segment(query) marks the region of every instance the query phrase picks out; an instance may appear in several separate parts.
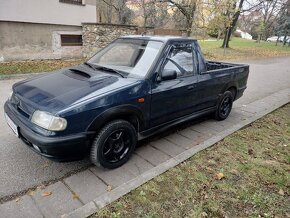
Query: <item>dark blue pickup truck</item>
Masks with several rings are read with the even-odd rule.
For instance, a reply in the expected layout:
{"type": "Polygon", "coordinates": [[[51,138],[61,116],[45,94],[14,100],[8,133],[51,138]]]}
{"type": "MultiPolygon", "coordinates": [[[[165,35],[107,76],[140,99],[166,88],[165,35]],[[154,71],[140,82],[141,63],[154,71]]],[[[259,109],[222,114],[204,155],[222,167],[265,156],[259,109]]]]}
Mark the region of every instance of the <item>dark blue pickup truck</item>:
{"type": "Polygon", "coordinates": [[[189,38],[173,37],[126,36],[117,39],[101,50],[85,63],[81,65],[61,70],[16,83],[13,87],[13,91],[5,105],[5,116],[7,122],[16,135],[26,143],[31,149],[45,157],[61,161],[79,159],[90,153],[91,160],[95,165],[107,168],[115,168],[125,163],[133,152],[137,141],[177,124],[211,112],[217,120],[223,120],[227,118],[231,110],[233,101],[241,97],[246,88],[249,71],[249,66],[243,65],[205,61],[197,41],[189,38]]]}

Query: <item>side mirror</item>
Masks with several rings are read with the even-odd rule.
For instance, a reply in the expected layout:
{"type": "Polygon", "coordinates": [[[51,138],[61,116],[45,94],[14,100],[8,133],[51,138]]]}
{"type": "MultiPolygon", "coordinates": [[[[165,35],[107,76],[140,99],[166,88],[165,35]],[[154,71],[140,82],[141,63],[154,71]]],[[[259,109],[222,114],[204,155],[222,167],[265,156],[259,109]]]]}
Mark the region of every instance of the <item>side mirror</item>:
{"type": "Polygon", "coordinates": [[[161,76],[161,79],[164,80],[170,80],[175,79],[177,78],[177,74],[176,70],[168,69],[163,69],[161,76]]]}

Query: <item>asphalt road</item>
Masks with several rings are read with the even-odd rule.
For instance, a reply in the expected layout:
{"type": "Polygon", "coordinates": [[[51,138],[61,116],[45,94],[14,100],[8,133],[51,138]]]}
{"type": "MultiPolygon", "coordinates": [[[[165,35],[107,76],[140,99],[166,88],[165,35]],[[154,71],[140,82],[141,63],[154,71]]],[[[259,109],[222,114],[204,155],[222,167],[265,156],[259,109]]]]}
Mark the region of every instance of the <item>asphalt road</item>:
{"type": "MultiPolygon", "coordinates": [[[[64,163],[53,162],[36,154],[25,146],[26,145],[18,139],[15,136],[7,125],[4,117],[3,106],[11,90],[11,85],[19,80],[1,80],[0,83],[0,145],[0,199],[13,194],[22,192],[28,189],[39,185],[46,182],[57,180],[84,168],[90,165],[88,159],[76,162],[64,163]]],[[[285,58],[280,58],[252,61],[247,61],[250,66],[250,74],[248,84],[248,88],[242,98],[235,103],[235,107],[248,104],[254,101],[269,95],[280,90],[290,87],[290,57],[285,58]]]]}

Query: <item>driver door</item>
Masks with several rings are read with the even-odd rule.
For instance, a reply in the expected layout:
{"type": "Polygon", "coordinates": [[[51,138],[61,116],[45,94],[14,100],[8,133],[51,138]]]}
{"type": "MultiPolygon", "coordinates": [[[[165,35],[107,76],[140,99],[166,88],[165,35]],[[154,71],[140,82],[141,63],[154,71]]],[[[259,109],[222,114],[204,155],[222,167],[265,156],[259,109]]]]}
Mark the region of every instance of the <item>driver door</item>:
{"type": "Polygon", "coordinates": [[[166,58],[163,59],[159,70],[158,70],[160,81],[153,84],[152,88],[151,101],[151,127],[160,125],[160,124],[172,121],[183,116],[190,114],[194,112],[194,107],[197,97],[195,89],[197,81],[197,70],[195,62],[195,53],[192,48],[192,42],[177,42],[169,45],[167,52],[166,58]],[[162,80],[162,71],[175,70],[177,74],[176,78],[168,80],[162,80]]]}

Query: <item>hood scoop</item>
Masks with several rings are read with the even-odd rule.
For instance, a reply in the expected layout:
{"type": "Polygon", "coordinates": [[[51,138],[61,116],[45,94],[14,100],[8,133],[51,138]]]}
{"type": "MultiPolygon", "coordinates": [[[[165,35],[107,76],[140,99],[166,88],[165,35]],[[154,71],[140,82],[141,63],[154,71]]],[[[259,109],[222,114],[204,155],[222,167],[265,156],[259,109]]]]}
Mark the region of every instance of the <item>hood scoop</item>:
{"type": "Polygon", "coordinates": [[[64,72],[64,74],[72,78],[79,80],[88,80],[96,73],[94,72],[93,72],[89,69],[85,67],[84,67],[81,65],[78,66],[70,68],[64,72]]]}
{"type": "Polygon", "coordinates": [[[71,70],[65,73],[68,76],[72,77],[72,78],[80,80],[89,79],[91,78],[91,75],[88,73],[84,71],[76,69],[69,69],[71,70]]]}
{"type": "Polygon", "coordinates": [[[79,66],[68,69],[62,73],[71,78],[82,81],[86,81],[90,83],[91,86],[99,85],[101,86],[105,86],[115,82],[118,80],[117,77],[107,75],[94,70],[89,69],[85,67],[79,66]]]}

